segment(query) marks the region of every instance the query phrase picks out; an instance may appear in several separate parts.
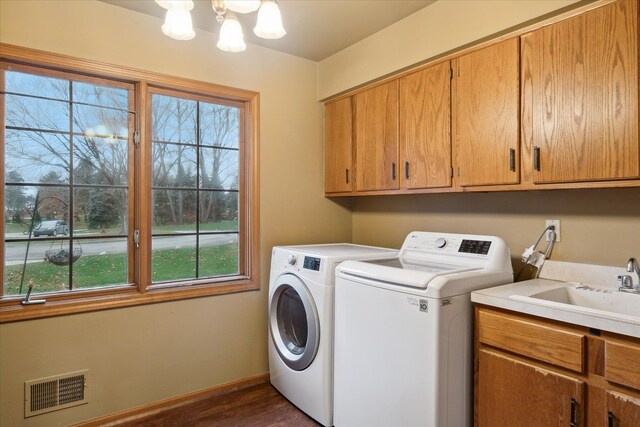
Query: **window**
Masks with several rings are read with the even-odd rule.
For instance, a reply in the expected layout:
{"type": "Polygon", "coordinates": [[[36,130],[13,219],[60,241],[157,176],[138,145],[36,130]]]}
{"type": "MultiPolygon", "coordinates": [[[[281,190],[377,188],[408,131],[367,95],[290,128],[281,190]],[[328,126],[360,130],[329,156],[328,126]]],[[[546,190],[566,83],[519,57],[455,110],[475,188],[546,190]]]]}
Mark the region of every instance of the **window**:
{"type": "Polygon", "coordinates": [[[127,305],[255,289],[259,288],[258,272],[257,127],[257,93],[60,57],[1,44],[2,153],[4,199],[3,224],[1,321],[14,320],[127,305]],[[48,300],[42,305],[28,307],[21,304],[30,287],[35,298],[48,300]]]}
{"type": "Polygon", "coordinates": [[[192,279],[238,274],[238,192],[240,173],[240,108],[215,99],[197,100],[182,97],[178,94],[151,93],[153,179],[152,186],[153,208],[152,245],[152,282],[192,279]]]}
{"type": "Polygon", "coordinates": [[[54,77],[43,75],[36,70],[5,71],[5,166],[5,269],[4,296],[25,294],[30,285],[35,293],[56,292],[133,283],[133,277],[129,262],[127,242],[130,220],[129,198],[132,193],[129,164],[129,137],[133,132],[134,114],[130,111],[133,86],[104,81],[92,82],[80,80],[78,76],[58,74],[54,77]]]}

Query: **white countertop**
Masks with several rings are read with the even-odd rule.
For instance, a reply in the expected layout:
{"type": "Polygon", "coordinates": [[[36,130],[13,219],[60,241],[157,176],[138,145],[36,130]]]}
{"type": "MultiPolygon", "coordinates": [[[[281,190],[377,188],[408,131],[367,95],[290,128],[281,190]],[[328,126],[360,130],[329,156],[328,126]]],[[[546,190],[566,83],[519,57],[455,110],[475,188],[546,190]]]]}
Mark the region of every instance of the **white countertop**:
{"type": "MultiPolygon", "coordinates": [[[[553,262],[547,261],[541,272],[541,278],[489,288],[472,292],[471,297],[472,302],[578,325],[640,338],[640,294],[626,294],[624,298],[632,298],[637,299],[637,315],[627,315],[596,310],[550,301],[528,298],[532,295],[562,287],[579,287],[584,285],[593,286],[595,292],[611,293],[619,291],[615,279],[618,274],[629,274],[620,268],[568,263],[553,262]],[[572,282],[567,281],[570,277],[575,278],[572,282]],[[576,269],[580,272],[571,274],[576,269]]],[[[634,276],[634,282],[638,280],[634,276]]]]}

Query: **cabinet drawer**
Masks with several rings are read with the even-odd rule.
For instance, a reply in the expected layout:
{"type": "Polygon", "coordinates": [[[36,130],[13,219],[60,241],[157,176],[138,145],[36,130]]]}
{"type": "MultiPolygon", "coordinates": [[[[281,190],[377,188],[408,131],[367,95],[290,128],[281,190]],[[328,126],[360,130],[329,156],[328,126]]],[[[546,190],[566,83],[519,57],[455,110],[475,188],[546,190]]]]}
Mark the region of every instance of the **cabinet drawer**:
{"type": "Polygon", "coordinates": [[[605,378],[609,381],[638,389],[640,389],[640,345],[636,344],[611,341],[606,341],[605,346],[605,378]]]}
{"type": "Polygon", "coordinates": [[[559,330],[557,326],[551,325],[547,326],[523,317],[517,317],[479,309],[478,314],[478,338],[480,342],[555,365],[577,372],[584,372],[585,335],[583,333],[564,330],[559,330]]]}

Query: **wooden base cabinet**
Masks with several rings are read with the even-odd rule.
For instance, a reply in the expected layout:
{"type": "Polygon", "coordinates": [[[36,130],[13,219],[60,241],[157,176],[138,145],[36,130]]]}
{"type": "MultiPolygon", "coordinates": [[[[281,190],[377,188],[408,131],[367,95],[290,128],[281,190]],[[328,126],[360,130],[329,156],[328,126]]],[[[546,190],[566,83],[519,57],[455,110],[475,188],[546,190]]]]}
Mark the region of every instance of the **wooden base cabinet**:
{"type": "Polygon", "coordinates": [[[576,423],[584,418],[584,381],[527,363],[510,356],[482,348],[478,355],[479,370],[482,374],[477,385],[477,420],[476,425],[491,427],[526,425],[532,427],[568,426],[572,422],[576,423]]]}
{"type": "Polygon", "coordinates": [[[640,427],[640,383],[636,383],[640,361],[640,339],[623,336],[512,312],[481,306],[476,307],[474,414],[475,425],[492,427],[509,426],[577,426],[640,427]]]}
{"type": "MultiPolygon", "coordinates": [[[[615,391],[606,390],[605,414],[605,418],[600,425],[606,425],[609,427],[636,427],[640,425],[640,398],[635,397],[615,391]]],[[[597,426],[597,422],[592,424],[597,426]]]]}

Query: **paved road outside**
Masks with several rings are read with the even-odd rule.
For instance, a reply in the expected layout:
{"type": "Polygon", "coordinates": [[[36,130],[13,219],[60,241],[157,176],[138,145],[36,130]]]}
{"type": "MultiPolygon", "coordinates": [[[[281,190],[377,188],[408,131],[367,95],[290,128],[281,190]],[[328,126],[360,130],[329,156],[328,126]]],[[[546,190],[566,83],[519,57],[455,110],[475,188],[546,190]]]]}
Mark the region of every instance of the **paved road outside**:
{"type": "MultiPolygon", "coordinates": [[[[126,252],[125,238],[119,239],[89,240],[80,242],[83,255],[87,256],[122,253],[126,252]]],[[[63,238],[57,238],[53,241],[42,238],[32,238],[29,250],[29,257],[28,262],[39,262],[44,260],[45,252],[51,248],[60,248],[61,243],[65,248],[68,241],[63,238]]],[[[195,246],[195,236],[187,236],[178,234],[174,236],[159,237],[153,238],[153,250],[170,249],[177,249],[195,246]]],[[[26,238],[24,242],[17,242],[7,243],[5,247],[5,255],[6,265],[11,265],[22,264],[24,261],[26,245],[26,238]]],[[[236,233],[228,235],[200,235],[200,242],[201,246],[216,246],[238,242],[236,233]]],[[[25,237],[20,233],[9,233],[6,238],[25,237]],[[12,237],[10,234],[16,234],[12,237]]],[[[78,244],[78,240],[74,240],[74,245],[78,244]]]]}

